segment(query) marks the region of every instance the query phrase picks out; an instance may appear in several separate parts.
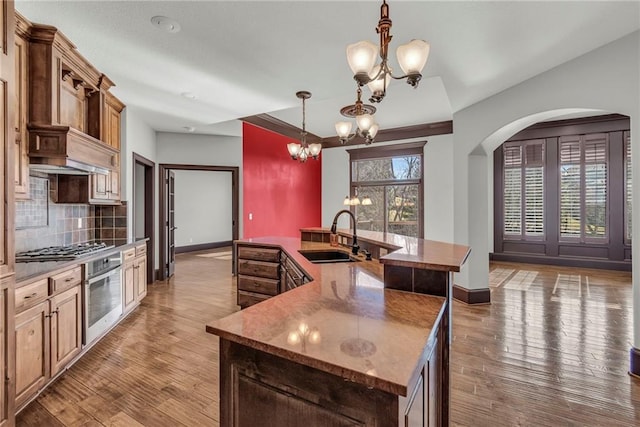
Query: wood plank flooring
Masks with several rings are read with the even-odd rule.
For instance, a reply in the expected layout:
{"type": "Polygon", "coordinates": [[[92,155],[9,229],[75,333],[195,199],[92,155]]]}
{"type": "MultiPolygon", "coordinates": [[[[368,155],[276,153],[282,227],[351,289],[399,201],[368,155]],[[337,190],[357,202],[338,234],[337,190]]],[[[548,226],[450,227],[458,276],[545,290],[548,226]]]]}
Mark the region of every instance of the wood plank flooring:
{"type": "MultiPolygon", "coordinates": [[[[491,265],[492,305],[470,306],[455,302],[453,311],[452,392],[452,418],[454,426],[640,426],[640,380],[631,378],[627,373],[632,331],[631,274],[503,263],[491,265]]],[[[175,275],[170,281],[152,284],[144,303],[18,415],[17,426],[218,426],[218,339],[203,330],[207,322],[235,311],[235,293],[227,255],[201,257],[196,254],[178,254],[175,275]]]]}

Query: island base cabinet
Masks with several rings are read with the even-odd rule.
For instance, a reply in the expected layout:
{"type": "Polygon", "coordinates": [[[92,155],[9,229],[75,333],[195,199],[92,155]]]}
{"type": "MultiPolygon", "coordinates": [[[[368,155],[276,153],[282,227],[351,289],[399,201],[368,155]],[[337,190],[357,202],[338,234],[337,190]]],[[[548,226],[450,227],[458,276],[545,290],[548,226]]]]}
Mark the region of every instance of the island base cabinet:
{"type": "Polygon", "coordinates": [[[305,427],[371,426],[382,427],[398,426],[399,414],[399,400],[397,395],[348,381],[334,375],[237,344],[221,338],[220,345],[220,427],[251,427],[259,425],[270,425],[282,427],[299,426],[303,423],[305,427]]]}

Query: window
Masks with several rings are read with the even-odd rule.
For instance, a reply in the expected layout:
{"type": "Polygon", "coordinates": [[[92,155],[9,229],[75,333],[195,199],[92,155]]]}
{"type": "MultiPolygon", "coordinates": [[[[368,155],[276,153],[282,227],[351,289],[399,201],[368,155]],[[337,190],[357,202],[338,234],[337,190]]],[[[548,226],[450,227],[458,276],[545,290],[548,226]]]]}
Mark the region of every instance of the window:
{"type": "Polygon", "coordinates": [[[606,239],[608,235],[607,225],[608,219],[607,193],[608,187],[608,142],[606,134],[592,134],[579,136],[561,137],[559,141],[560,176],[560,240],[567,240],[574,239],[582,241],[589,239],[606,239]]]}
{"type": "Polygon", "coordinates": [[[597,268],[629,269],[632,256],[631,237],[632,164],[629,117],[620,115],[606,115],[539,123],[523,130],[497,148],[493,153],[494,187],[493,199],[494,235],[492,259],[506,261],[539,262],[561,265],[588,265],[597,268]]]}
{"type": "Polygon", "coordinates": [[[544,140],[533,140],[521,142],[505,144],[504,151],[504,184],[503,188],[504,232],[505,238],[513,238],[524,239],[544,236],[544,140]]]}
{"type": "Polygon", "coordinates": [[[423,173],[422,166],[424,142],[415,144],[404,144],[349,150],[351,161],[351,195],[357,195],[361,198],[368,196],[373,204],[354,206],[358,229],[395,233],[415,237],[423,237],[423,173]]]}
{"type": "Polygon", "coordinates": [[[625,132],[624,136],[625,150],[625,237],[628,243],[632,240],[632,169],[631,146],[630,132],[625,132]]]}

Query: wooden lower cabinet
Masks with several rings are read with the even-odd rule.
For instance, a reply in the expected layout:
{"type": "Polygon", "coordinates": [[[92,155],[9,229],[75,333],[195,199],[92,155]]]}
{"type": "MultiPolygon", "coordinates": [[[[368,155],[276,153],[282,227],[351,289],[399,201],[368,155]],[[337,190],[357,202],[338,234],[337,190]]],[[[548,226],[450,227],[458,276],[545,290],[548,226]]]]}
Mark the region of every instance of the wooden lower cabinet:
{"type": "Polygon", "coordinates": [[[146,253],[145,255],[136,257],[136,259],[134,263],[135,267],[135,272],[136,284],[135,289],[136,293],[135,297],[136,301],[140,302],[147,294],[147,266],[146,253]]]}
{"type": "Polygon", "coordinates": [[[142,250],[142,246],[138,246],[137,248],[128,250],[124,254],[125,263],[123,267],[123,278],[124,284],[123,301],[125,313],[136,307],[139,303],[147,294],[147,267],[146,250],[142,250]],[[128,257],[133,252],[133,258],[128,257]],[[140,255],[135,256],[136,253],[140,255]]]}
{"type": "Polygon", "coordinates": [[[19,409],[33,397],[54,376],[58,373],[76,356],[80,353],[82,344],[82,314],[81,285],[69,289],[17,314],[15,318],[16,380],[16,408],[19,409]]]}
{"type": "Polygon", "coordinates": [[[50,343],[51,353],[50,357],[51,361],[50,372],[51,378],[59,372],[82,350],[82,309],[81,286],[76,286],[50,299],[50,343]]]}
{"type": "Polygon", "coordinates": [[[16,366],[16,409],[22,406],[40,390],[50,376],[50,361],[49,357],[50,339],[50,327],[49,302],[45,301],[15,316],[16,366]]]}
{"type": "Polygon", "coordinates": [[[13,426],[15,419],[14,403],[15,359],[15,348],[10,331],[14,330],[14,293],[13,276],[0,280],[0,378],[5,379],[0,387],[0,427],[13,426]]]}
{"type": "Polygon", "coordinates": [[[276,295],[280,292],[280,256],[281,252],[279,248],[249,245],[245,245],[238,243],[235,247],[235,262],[237,277],[237,303],[243,309],[276,295]]]}

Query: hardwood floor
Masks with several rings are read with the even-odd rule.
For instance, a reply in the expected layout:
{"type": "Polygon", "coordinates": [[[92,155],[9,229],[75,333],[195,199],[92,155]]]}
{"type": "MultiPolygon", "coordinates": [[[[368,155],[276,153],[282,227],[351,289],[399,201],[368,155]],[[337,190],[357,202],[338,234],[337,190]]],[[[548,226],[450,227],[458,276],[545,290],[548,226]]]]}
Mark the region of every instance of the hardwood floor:
{"type": "MultiPolygon", "coordinates": [[[[640,380],[631,378],[627,373],[632,331],[631,274],[501,263],[491,265],[492,304],[483,307],[454,303],[452,367],[452,419],[455,426],[584,426],[623,426],[640,425],[640,380]]],[[[223,255],[203,257],[191,253],[177,256],[176,273],[170,281],[153,283],[143,304],[24,410],[18,417],[17,426],[214,426],[218,424],[218,339],[204,332],[205,322],[236,310],[229,256],[223,255]]]]}

